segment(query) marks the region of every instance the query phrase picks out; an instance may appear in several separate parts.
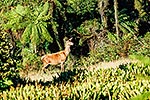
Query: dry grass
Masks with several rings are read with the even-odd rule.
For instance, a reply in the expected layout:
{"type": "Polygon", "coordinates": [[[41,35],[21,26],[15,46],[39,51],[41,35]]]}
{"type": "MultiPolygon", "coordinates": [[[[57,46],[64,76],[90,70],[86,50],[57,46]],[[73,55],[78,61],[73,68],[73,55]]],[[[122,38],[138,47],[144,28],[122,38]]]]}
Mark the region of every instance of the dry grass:
{"type": "Polygon", "coordinates": [[[117,68],[121,65],[132,63],[136,63],[137,61],[138,60],[134,60],[127,58],[123,58],[121,59],[108,62],[101,62],[95,65],[88,67],[88,70],[91,71],[96,70],[94,71],[101,69],[115,68],[117,68]]]}

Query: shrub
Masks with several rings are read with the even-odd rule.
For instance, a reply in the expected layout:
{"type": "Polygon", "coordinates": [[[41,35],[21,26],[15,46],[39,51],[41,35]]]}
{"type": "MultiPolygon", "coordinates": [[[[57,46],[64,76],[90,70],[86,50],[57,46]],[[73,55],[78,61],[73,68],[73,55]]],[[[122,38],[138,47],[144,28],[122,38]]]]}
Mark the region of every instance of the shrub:
{"type": "Polygon", "coordinates": [[[12,50],[13,46],[10,41],[10,37],[8,33],[3,33],[1,30],[0,35],[0,57],[1,55],[0,64],[0,80],[1,78],[0,82],[0,86],[1,90],[8,88],[9,86],[13,84],[12,79],[16,77],[17,77],[18,73],[17,72],[16,60],[15,60],[13,56],[12,58],[12,50]]]}

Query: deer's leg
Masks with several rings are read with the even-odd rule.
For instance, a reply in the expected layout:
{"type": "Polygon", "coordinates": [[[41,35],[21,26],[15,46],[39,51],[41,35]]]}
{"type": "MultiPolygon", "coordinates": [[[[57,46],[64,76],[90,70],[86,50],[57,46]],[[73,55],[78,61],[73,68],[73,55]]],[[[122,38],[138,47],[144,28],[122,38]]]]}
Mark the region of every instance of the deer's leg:
{"type": "Polygon", "coordinates": [[[42,67],[42,71],[44,71],[44,69],[50,64],[47,63],[42,64],[45,66],[42,67]]]}
{"type": "Polygon", "coordinates": [[[61,62],[61,71],[64,71],[64,62],[61,62]]]}

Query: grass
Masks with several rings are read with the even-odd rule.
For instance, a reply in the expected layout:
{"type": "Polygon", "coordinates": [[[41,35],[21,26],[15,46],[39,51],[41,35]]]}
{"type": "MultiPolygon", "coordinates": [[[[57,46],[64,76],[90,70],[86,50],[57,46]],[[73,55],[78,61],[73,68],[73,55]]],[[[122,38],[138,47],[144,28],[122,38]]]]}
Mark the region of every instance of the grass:
{"type": "Polygon", "coordinates": [[[150,100],[150,92],[146,92],[141,94],[140,94],[135,97],[134,97],[129,100],[150,100]]]}

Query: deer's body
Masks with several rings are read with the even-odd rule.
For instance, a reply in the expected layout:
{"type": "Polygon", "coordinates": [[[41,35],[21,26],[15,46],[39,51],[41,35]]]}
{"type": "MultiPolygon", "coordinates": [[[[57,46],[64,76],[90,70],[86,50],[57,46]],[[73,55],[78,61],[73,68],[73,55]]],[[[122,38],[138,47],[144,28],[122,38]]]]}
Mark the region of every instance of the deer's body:
{"type": "Polygon", "coordinates": [[[42,70],[46,69],[44,68],[47,67],[50,63],[50,65],[54,65],[61,64],[61,70],[64,70],[64,65],[63,65],[67,57],[71,50],[70,51],[70,46],[74,44],[70,41],[72,40],[70,38],[67,42],[66,40],[65,46],[65,50],[60,51],[55,53],[45,55],[41,57],[41,59],[43,63],[44,66],[43,66],[42,70]]]}

